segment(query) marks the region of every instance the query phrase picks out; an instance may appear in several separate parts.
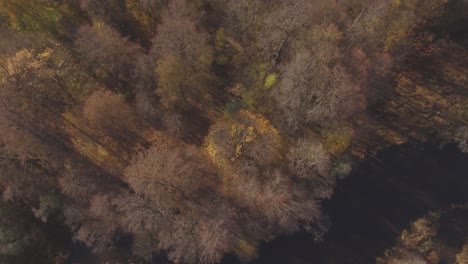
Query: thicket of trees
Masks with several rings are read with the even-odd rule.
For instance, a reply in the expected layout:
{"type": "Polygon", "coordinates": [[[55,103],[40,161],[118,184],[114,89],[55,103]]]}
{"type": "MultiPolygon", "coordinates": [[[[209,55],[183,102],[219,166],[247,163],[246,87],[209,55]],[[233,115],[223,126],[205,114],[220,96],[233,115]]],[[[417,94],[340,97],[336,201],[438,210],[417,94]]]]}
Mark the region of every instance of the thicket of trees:
{"type": "MultiPolygon", "coordinates": [[[[34,263],[64,263],[70,256],[72,243],[83,245],[91,251],[95,262],[145,262],[163,251],[175,263],[219,263],[226,254],[234,254],[244,260],[254,259],[258,245],[279,235],[304,229],[320,239],[328,227],[320,202],[332,196],[336,180],[349,174],[353,163],[387,145],[411,139],[424,140],[431,138],[456,142],[466,152],[468,136],[468,74],[465,30],[468,14],[468,2],[459,0],[368,1],[364,0],[325,1],[321,0],[64,0],[60,1],[0,0],[0,192],[0,260],[10,263],[25,263],[25,252],[37,252],[34,263]],[[53,235],[64,239],[49,239],[53,235]]],[[[393,253],[397,261],[401,255],[417,264],[420,256],[400,250],[393,253]]],[[[464,250],[457,258],[464,259],[464,250]]]]}
{"type": "Polygon", "coordinates": [[[377,264],[412,263],[418,264],[447,262],[459,264],[467,261],[467,245],[466,237],[468,233],[467,228],[459,224],[467,220],[467,215],[466,213],[468,209],[466,205],[452,205],[449,209],[431,212],[424,216],[413,221],[408,228],[403,231],[398,238],[395,246],[385,251],[384,256],[377,258],[377,264]]]}

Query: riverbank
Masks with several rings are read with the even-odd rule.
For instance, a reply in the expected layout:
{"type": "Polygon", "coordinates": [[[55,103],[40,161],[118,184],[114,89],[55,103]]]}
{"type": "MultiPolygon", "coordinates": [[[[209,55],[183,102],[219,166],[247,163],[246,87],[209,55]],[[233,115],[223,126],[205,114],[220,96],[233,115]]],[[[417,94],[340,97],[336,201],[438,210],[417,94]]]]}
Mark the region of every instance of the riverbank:
{"type": "MultiPolygon", "coordinates": [[[[392,147],[380,153],[376,159],[366,161],[355,168],[351,176],[338,182],[334,196],[329,200],[324,202],[325,210],[329,215],[332,226],[322,242],[316,243],[312,236],[304,232],[287,236],[283,236],[263,245],[260,250],[259,257],[254,263],[260,264],[287,263],[321,263],[358,264],[375,263],[376,258],[383,255],[385,250],[392,247],[400,233],[409,226],[411,222],[431,211],[445,210],[453,204],[467,203],[468,199],[468,176],[468,155],[461,153],[453,144],[441,147],[430,144],[416,145],[406,144],[392,147]]],[[[230,264],[238,261],[227,257],[223,263],[230,264]]],[[[462,245],[451,245],[456,248],[462,245]]],[[[460,239],[453,237],[453,241],[460,239]]]]}

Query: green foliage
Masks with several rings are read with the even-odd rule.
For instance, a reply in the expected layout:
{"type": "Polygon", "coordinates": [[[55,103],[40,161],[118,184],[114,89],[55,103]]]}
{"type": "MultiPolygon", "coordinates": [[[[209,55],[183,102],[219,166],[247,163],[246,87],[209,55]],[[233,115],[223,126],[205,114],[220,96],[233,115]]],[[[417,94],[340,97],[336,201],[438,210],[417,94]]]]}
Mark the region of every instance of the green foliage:
{"type": "Polygon", "coordinates": [[[49,193],[51,194],[44,195],[40,197],[40,208],[43,208],[49,210],[57,210],[62,208],[62,201],[63,197],[62,197],[57,193],[49,193]]]}
{"type": "Polygon", "coordinates": [[[321,130],[322,139],[325,147],[330,153],[337,155],[343,153],[350,145],[353,139],[354,131],[351,127],[344,125],[345,126],[340,126],[333,128],[326,128],[321,130]]]}
{"type": "Polygon", "coordinates": [[[40,1],[18,0],[5,0],[0,3],[0,8],[4,10],[11,20],[11,25],[14,29],[22,31],[40,32],[61,40],[70,40],[77,26],[84,21],[84,19],[78,9],[78,6],[72,1],[67,1],[61,4],[55,1],[40,1]]]}
{"type": "Polygon", "coordinates": [[[240,238],[242,239],[238,239],[237,244],[235,248],[235,252],[238,257],[243,260],[246,261],[254,259],[257,255],[258,242],[257,242],[253,240],[249,240],[245,238],[240,238]]]}
{"type": "MultiPolygon", "coordinates": [[[[89,93],[93,83],[88,76],[81,71],[67,51],[58,45],[36,50],[24,49],[18,51],[15,55],[6,58],[0,56],[0,60],[4,63],[5,67],[0,72],[3,84],[18,87],[23,87],[23,90],[4,90],[4,96],[10,96],[15,97],[14,93],[20,93],[35,103],[28,102],[33,105],[41,104],[45,109],[47,104],[54,104],[55,110],[63,110],[68,107],[72,107],[89,93]]],[[[27,100],[19,100],[18,103],[22,105],[28,104],[27,100]]]]}
{"type": "Polygon", "coordinates": [[[222,28],[215,32],[215,39],[214,41],[215,45],[215,49],[217,54],[215,58],[215,62],[219,65],[224,65],[229,63],[229,59],[226,55],[226,36],[223,28],[222,28]]]}
{"type": "Polygon", "coordinates": [[[215,34],[215,49],[218,51],[224,51],[222,50],[226,48],[226,37],[225,33],[224,28],[221,28],[217,30],[215,34]]]}
{"type": "Polygon", "coordinates": [[[204,109],[207,109],[209,105],[213,103],[213,99],[210,91],[212,88],[212,77],[204,71],[199,69],[193,69],[176,57],[174,56],[169,56],[159,60],[157,63],[156,72],[159,77],[159,86],[156,92],[162,99],[162,103],[166,108],[173,109],[178,108],[187,110],[193,107],[197,107],[204,106],[204,109]]]}
{"type": "Polygon", "coordinates": [[[274,73],[269,73],[267,69],[267,65],[262,63],[254,64],[248,66],[244,72],[245,80],[244,84],[237,84],[234,88],[234,93],[241,97],[244,105],[249,109],[255,109],[265,113],[271,109],[270,94],[270,89],[276,84],[277,80],[277,75],[274,73]]]}
{"type": "Polygon", "coordinates": [[[347,176],[351,173],[352,169],[352,163],[346,160],[335,160],[332,165],[331,174],[338,178],[343,178],[347,176]]]}
{"type": "Polygon", "coordinates": [[[10,18],[7,13],[0,12],[0,27],[9,27],[11,26],[11,22],[10,18]]]}
{"type": "Polygon", "coordinates": [[[276,84],[277,80],[277,75],[273,73],[269,74],[268,74],[265,79],[264,86],[266,89],[270,89],[271,88],[276,84]]]}
{"type": "Polygon", "coordinates": [[[231,173],[234,165],[235,168],[235,161],[240,160],[247,160],[251,159],[262,165],[275,163],[281,156],[282,141],[278,132],[270,123],[267,119],[260,115],[245,111],[244,111],[219,119],[210,129],[210,131],[205,141],[206,150],[214,163],[227,173],[231,173]]]}
{"type": "Polygon", "coordinates": [[[143,1],[137,0],[125,0],[127,12],[137,21],[142,28],[144,32],[148,37],[154,34],[157,24],[158,19],[160,19],[159,14],[160,16],[160,10],[155,7],[144,6],[143,1]]]}
{"type": "Polygon", "coordinates": [[[247,62],[248,58],[245,57],[244,51],[242,46],[238,43],[230,36],[226,32],[224,28],[220,28],[215,32],[214,37],[215,59],[215,63],[220,66],[227,66],[231,68],[226,74],[231,75],[234,77],[241,71],[247,62]]]}

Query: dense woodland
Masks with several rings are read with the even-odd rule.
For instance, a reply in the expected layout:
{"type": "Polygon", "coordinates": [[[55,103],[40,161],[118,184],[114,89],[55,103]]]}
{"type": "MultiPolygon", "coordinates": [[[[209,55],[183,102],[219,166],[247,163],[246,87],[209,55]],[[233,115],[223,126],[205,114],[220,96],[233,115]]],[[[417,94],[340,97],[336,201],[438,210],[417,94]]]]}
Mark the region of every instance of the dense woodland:
{"type": "MultiPolygon", "coordinates": [[[[283,234],[306,230],[319,241],[330,225],[320,203],[332,196],[337,179],[347,176],[355,164],[388,146],[409,141],[456,142],[464,152],[468,150],[468,1],[458,0],[0,0],[0,263],[66,263],[77,244],[91,250],[95,263],[145,263],[160,253],[175,263],[219,263],[226,254],[233,254],[243,261],[254,260],[259,244],[283,234]]],[[[402,249],[395,248],[378,263],[426,263],[415,261],[424,256],[405,255],[414,262],[401,262],[402,249]]],[[[468,243],[459,255],[459,263],[467,263],[468,243]]]]}

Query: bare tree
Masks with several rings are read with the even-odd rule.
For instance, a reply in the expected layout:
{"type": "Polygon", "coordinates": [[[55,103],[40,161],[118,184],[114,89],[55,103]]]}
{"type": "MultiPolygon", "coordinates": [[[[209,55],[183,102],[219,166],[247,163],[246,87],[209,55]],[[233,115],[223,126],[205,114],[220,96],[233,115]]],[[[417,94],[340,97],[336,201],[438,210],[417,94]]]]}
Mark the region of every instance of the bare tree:
{"type": "Polygon", "coordinates": [[[330,155],[320,141],[312,139],[304,139],[304,138],[296,141],[289,151],[286,159],[290,172],[294,175],[305,181],[305,184],[309,186],[311,193],[317,198],[329,198],[333,194],[337,173],[331,173],[331,157],[330,155]]]}
{"type": "Polygon", "coordinates": [[[153,147],[144,153],[139,155],[129,167],[125,171],[126,178],[131,187],[138,193],[144,196],[149,200],[158,208],[166,212],[181,210],[192,205],[192,203],[197,203],[204,192],[209,191],[210,187],[216,184],[216,180],[215,173],[208,160],[193,146],[171,146],[173,147],[159,148],[153,147]]]}
{"type": "Polygon", "coordinates": [[[83,113],[84,117],[98,133],[98,136],[106,136],[118,140],[120,145],[124,147],[127,151],[132,152],[134,148],[140,145],[145,146],[148,144],[141,134],[141,131],[144,127],[133,110],[125,101],[123,96],[101,89],[92,93],[86,100],[83,107],[83,113]]]}
{"type": "Polygon", "coordinates": [[[263,58],[267,61],[276,64],[280,62],[283,56],[287,53],[287,49],[289,45],[300,36],[300,32],[314,23],[320,21],[322,8],[320,0],[285,0],[283,1],[273,1],[277,3],[272,11],[263,13],[258,23],[257,36],[257,45],[263,54],[263,58]]]}
{"type": "Polygon", "coordinates": [[[158,28],[157,34],[153,40],[154,45],[153,50],[159,57],[174,56],[178,58],[185,64],[192,68],[199,67],[209,67],[213,58],[213,48],[208,44],[209,36],[207,33],[201,31],[196,25],[196,18],[191,15],[187,2],[184,0],[171,1],[168,11],[163,17],[162,23],[158,28]]]}
{"type": "Polygon", "coordinates": [[[75,44],[77,48],[91,72],[95,74],[98,79],[108,87],[115,89],[124,94],[129,95],[140,89],[147,90],[154,88],[155,83],[154,76],[154,65],[151,61],[150,56],[147,55],[139,44],[132,42],[126,38],[121,36],[117,31],[103,23],[96,23],[92,26],[85,25],[79,29],[75,44]]]}
{"type": "Polygon", "coordinates": [[[158,32],[154,40],[154,52],[159,59],[157,65],[156,72],[159,78],[159,83],[156,92],[162,99],[163,104],[169,108],[173,108],[178,107],[184,109],[192,107],[201,108],[205,109],[212,100],[215,93],[214,86],[214,76],[210,70],[211,64],[213,60],[213,49],[208,43],[209,36],[197,28],[194,18],[187,14],[188,10],[186,1],[172,1],[170,5],[169,10],[163,17],[163,22],[158,28],[158,32]]]}
{"type": "Polygon", "coordinates": [[[468,127],[460,127],[456,132],[454,136],[453,135],[453,140],[457,143],[459,147],[462,152],[468,152],[468,127]]]}
{"type": "Polygon", "coordinates": [[[317,27],[315,33],[316,33],[311,40],[311,50],[299,52],[286,68],[283,77],[274,94],[277,101],[284,114],[287,125],[292,128],[297,128],[309,123],[324,124],[333,120],[335,121],[345,119],[364,106],[364,98],[361,92],[361,88],[347,71],[346,69],[334,61],[337,57],[337,38],[339,35],[335,26],[317,27]]]}
{"type": "Polygon", "coordinates": [[[377,261],[378,264],[427,264],[428,262],[422,257],[416,253],[404,248],[396,248],[386,252],[386,256],[383,258],[378,258],[377,261]]]}
{"type": "Polygon", "coordinates": [[[167,145],[163,147],[153,147],[146,152],[138,156],[125,172],[126,179],[135,192],[149,202],[150,207],[131,208],[131,212],[137,209],[139,215],[143,214],[142,218],[136,219],[134,215],[129,214],[125,224],[140,233],[146,230],[151,230],[159,242],[159,247],[170,251],[169,255],[171,259],[177,262],[192,263],[200,261],[206,263],[211,263],[219,261],[225,252],[229,251],[232,247],[232,234],[236,229],[234,211],[215,190],[219,184],[214,169],[203,153],[193,146],[181,145],[167,145]],[[155,218],[156,222],[161,224],[157,227],[152,227],[153,222],[148,217],[155,218]],[[146,223],[143,227],[136,223],[146,223]]]}
{"type": "Polygon", "coordinates": [[[305,139],[299,139],[295,144],[289,151],[287,157],[289,165],[289,169],[296,175],[301,178],[313,178],[318,174],[322,176],[327,176],[329,173],[331,160],[329,155],[322,144],[318,141],[314,141],[305,139]]]}

